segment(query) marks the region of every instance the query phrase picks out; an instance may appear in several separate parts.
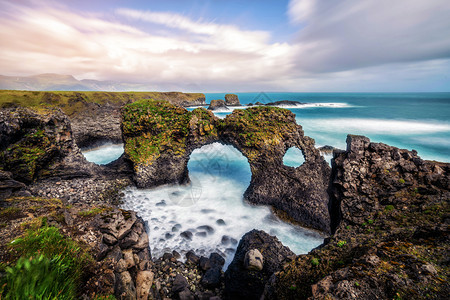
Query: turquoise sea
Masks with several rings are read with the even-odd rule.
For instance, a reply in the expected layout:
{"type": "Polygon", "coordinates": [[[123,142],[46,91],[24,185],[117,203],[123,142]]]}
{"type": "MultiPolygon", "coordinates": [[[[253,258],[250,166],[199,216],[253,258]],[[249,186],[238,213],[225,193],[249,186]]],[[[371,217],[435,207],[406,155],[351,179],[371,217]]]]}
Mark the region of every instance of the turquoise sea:
{"type": "MultiPolygon", "coordinates": [[[[241,104],[260,102],[265,103],[283,100],[291,100],[309,104],[302,108],[290,108],[296,115],[297,123],[303,126],[305,134],[315,139],[318,146],[329,145],[344,149],[347,134],[359,134],[368,136],[373,142],[381,142],[401,148],[417,150],[420,156],[425,159],[450,162],[450,93],[238,93],[241,104]]],[[[213,99],[224,99],[225,93],[207,93],[206,98],[208,103],[213,99]]]]}
{"type": "MultiPolygon", "coordinates": [[[[323,242],[323,236],[311,230],[283,222],[272,213],[269,207],[250,205],[242,197],[250,182],[251,174],[247,160],[239,151],[231,146],[214,143],[195,150],[191,155],[188,166],[191,185],[168,185],[150,189],[139,190],[133,187],[126,188],[122,208],[136,211],[148,223],[151,250],[154,257],[158,257],[171,250],[176,250],[183,254],[192,249],[199,255],[208,255],[213,252],[221,253],[226,259],[225,269],[231,261],[239,239],[247,232],[253,229],[260,229],[278,237],[282,243],[298,254],[306,253],[323,242]],[[188,239],[182,236],[181,232],[189,232],[193,235],[188,239]]],[[[358,94],[324,93],[238,93],[241,104],[260,102],[265,103],[283,100],[291,100],[309,104],[298,107],[286,107],[296,114],[297,123],[303,126],[305,134],[315,139],[317,146],[331,145],[345,150],[347,134],[360,134],[368,136],[373,142],[381,142],[402,148],[417,150],[422,158],[450,162],[450,93],[408,94],[358,94]]],[[[120,156],[123,151],[122,145],[107,145],[84,153],[88,160],[101,164],[106,163],[120,156]]],[[[294,148],[288,151],[284,159],[285,165],[296,166],[304,162],[301,152],[294,148]]],[[[207,103],[214,99],[224,99],[225,94],[209,93],[207,97],[207,103]]],[[[236,108],[232,108],[228,111],[214,113],[222,118],[236,108]]]]}

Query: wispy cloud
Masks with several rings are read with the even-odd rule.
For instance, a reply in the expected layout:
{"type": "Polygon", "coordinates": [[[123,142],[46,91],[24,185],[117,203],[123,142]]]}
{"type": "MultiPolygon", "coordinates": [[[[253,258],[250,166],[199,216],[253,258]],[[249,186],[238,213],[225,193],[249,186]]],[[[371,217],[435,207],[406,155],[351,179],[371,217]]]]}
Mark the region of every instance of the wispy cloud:
{"type": "Polygon", "coordinates": [[[270,31],[244,29],[232,24],[225,24],[212,20],[197,19],[177,13],[121,8],[108,15],[77,11],[61,4],[23,1],[5,1],[0,3],[0,72],[6,75],[26,75],[50,72],[74,75],[78,78],[108,79],[130,82],[166,83],[170,86],[191,86],[200,91],[223,90],[245,91],[276,90],[306,91],[355,90],[395,90],[394,82],[399,89],[417,88],[419,82],[427,89],[440,88],[449,82],[450,62],[450,7],[445,0],[382,0],[350,1],[291,0],[286,10],[293,26],[298,26],[298,32],[292,40],[281,43],[274,42],[270,31]]]}

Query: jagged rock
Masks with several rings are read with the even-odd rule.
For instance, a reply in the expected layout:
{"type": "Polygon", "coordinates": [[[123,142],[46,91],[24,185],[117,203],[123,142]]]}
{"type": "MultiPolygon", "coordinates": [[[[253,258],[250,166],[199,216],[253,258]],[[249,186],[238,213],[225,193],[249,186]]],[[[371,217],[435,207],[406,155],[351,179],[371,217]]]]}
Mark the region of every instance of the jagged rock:
{"type": "Polygon", "coordinates": [[[240,102],[239,101],[238,96],[234,94],[226,94],[225,97],[225,102],[227,106],[241,106],[240,102]]]}
{"type": "Polygon", "coordinates": [[[150,270],[147,270],[143,271],[138,271],[136,278],[136,289],[137,299],[140,300],[145,300],[149,299],[149,294],[153,281],[154,276],[153,272],[149,271],[150,270]]]}
{"type": "Polygon", "coordinates": [[[178,293],[182,291],[186,288],[188,287],[188,283],[185,277],[179,274],[178,273],[175,277],[174,282],[173,280],[172,291],[174,293],[178,293]]]}
{"type": "Polygon", "coordinates": [[[220,99],[221,100],[211,100],[211,102],[208,108],[208,110],[220,110],[218,109],[228,110],[228,106],[227,108],[225,101],[220,99]]]}
{"type": "Polygon", "coordinates": [[[9,172],[5,172],[1,170],[0,171],[0,200],[8,198],[12,196],[18,192],[26,189],[26,185],[11,178],[12,174],[9,172]]]}
{"type": "Polygon", "coordinates": [[[127,271],[123,271],[125,272],[117,273],[116,276],[116,280],[115,295],[117,295],[119,299],[133,300],[136,299],[136,289],[132,278],[129,272],[127,271]]]}
{"type": "Polygon", "coordinates": [[[367,137],[349,135],[347,139],[347,150],[342,152],[334,151],[332,179],[332,191],[335,199],[332,203],[331,212],[334,235],[325,240],[325,244],[313,250],[307,255],[301,255],[285,265],[282,270],[273,275],[265,289],[264,298],[293,299],[391,299],[400,297],[404,299],[425,299],[431,297],[437,299],[444,299],[448,297],[448,284],[436,278],[445,276],[442,268],[447,269],[447,260],[438,257],[446,257],[448,252],[449,218],[442,211],[448,210],[450,195],[450,164],[426,161],[417,156],[417,152],[400,149],[380,143],[371,143],[367,137]],[[433,291],[431,296],[429,286],[433,286],[433,291]],[[434,250],[428,253],[431,246],[434,250]]]}
{"type": "Polygon", "coordinates": [[[263,264],[264,262],[262,254],[260,253],[258,249],[252,249],[248,251],[247,251],[244,258],[244,265],[246,269],[251,270],[261,271],[263,268],[263,264]]]}
{"type": "Polygon", "coordinates": [[[234,299],[259,299],[264,291],[264,287],[272,274],[279,270],[284,262],[294,253],[286,247],[275,237],[269,235],[263,231],[253,230],[244,235],[239,243],[235,256],[233,260],[225,273],[225,292],[228,297],[234,299]],[[245,265],[245,259],[246,253],[256,248],[260,253],[264,253],[264,262],[262,270],[247,269],[245,265]]]}
{"type": "MultiPolygon", "coordinates": [[[[132,230],[132,228],[136,221],[137,220],[136,213],[132,211],[114,210],[104,215],[99,215],[96,219],[101,232],[111,235],[117,239],[120,240],[124,239],[132,230]]],[[[137,240],[134,234],[132,238],[137,240]]]]}
{"type": "Polygon", "coordinates": [[[188,251],[185,256],[186,256],[186,263],[190,263],[196,265],[199,263],[199,257],[192,251],[188,251]]]}
{"type": "Polygon", "coordinates": [[[47,114],[40,114],[31,110],[22,108],[15,108],[11,109],[1,109],[0,114],[0,164],[5,171],[11,172],[13,179],[28,184],[38,179],[52,177],[66,178],[81,177],[89,177],[99,171],[94,164],[91,164],[86,161],[72,138],[70,123],[66,116],[59,110],[54,110],[47,114]]]}

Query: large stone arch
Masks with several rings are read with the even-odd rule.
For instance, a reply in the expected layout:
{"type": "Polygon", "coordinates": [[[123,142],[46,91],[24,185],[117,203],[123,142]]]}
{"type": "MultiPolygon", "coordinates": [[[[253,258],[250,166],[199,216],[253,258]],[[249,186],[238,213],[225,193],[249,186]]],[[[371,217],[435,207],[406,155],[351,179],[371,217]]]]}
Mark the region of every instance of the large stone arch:
{"type": "Polygon", "coordinates": [[[327,189],[330,176],[330,168],[314,145],[314,140],[304,135],[302,127],[296,124],[295,115],[288,110],[272,107],[256,107],[243,110],[236,110],[223,120],[215,117],[213,113],[202,108],[196,109],[191,112],[163,101],[143,100],[124,106],[122,128],[125,144],[125,156],[133,165],[135,181],[138,187],[145,188],[170,183],[184,183],[189,181],[187,163],[193,150],[214,142],[229,144],[238,149],[248,160],[252,174],[251,183],[243,196],[251,203],[270,205],[287,217],[302,224],[328,233],[330,229],[328,206],[329,200],[327,189]],[[296,169],[283,165],[283,157],[286,151],[293,146],[300,148],[305,156],[305,163],[296,169]]]}

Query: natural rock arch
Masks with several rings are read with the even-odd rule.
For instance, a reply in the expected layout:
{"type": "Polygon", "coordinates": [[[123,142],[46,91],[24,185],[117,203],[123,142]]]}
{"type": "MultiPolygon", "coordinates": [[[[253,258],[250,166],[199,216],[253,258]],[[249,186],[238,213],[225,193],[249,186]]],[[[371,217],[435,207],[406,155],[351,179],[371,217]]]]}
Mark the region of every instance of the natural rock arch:
{"type": "Polygon", "coordinates": [[[215,117],[213,113],[202,108],[190,112],[185,109],[163,101],[143,100],[126,105],[123,109],[122,131],[125,144],[125,156],[133,165],[135,181],[138,187],[145,188],[170,183],[184,183],[189,181],[187,166],[189,157],[193,150],[214,142],[229,144],[238,149],[248,160],[252,175],[251,182],[243,197],[252,203],[270,205],[280,212],[286,217],[307,226],[326,232],[330,232],[330,223],[328,210],[329,200],[327,190],[330,173],[330,168],[314,145],[314,140],[304,135],[302,127],[296,124],[295,115],[288,110],[272,107],[256,107],[243,110],[236,110],[223,120],[215,117]],[[304,153],[305,163],[297,168],[283,166],[283,156],[289,147],[297,147],[304,153]]]}

